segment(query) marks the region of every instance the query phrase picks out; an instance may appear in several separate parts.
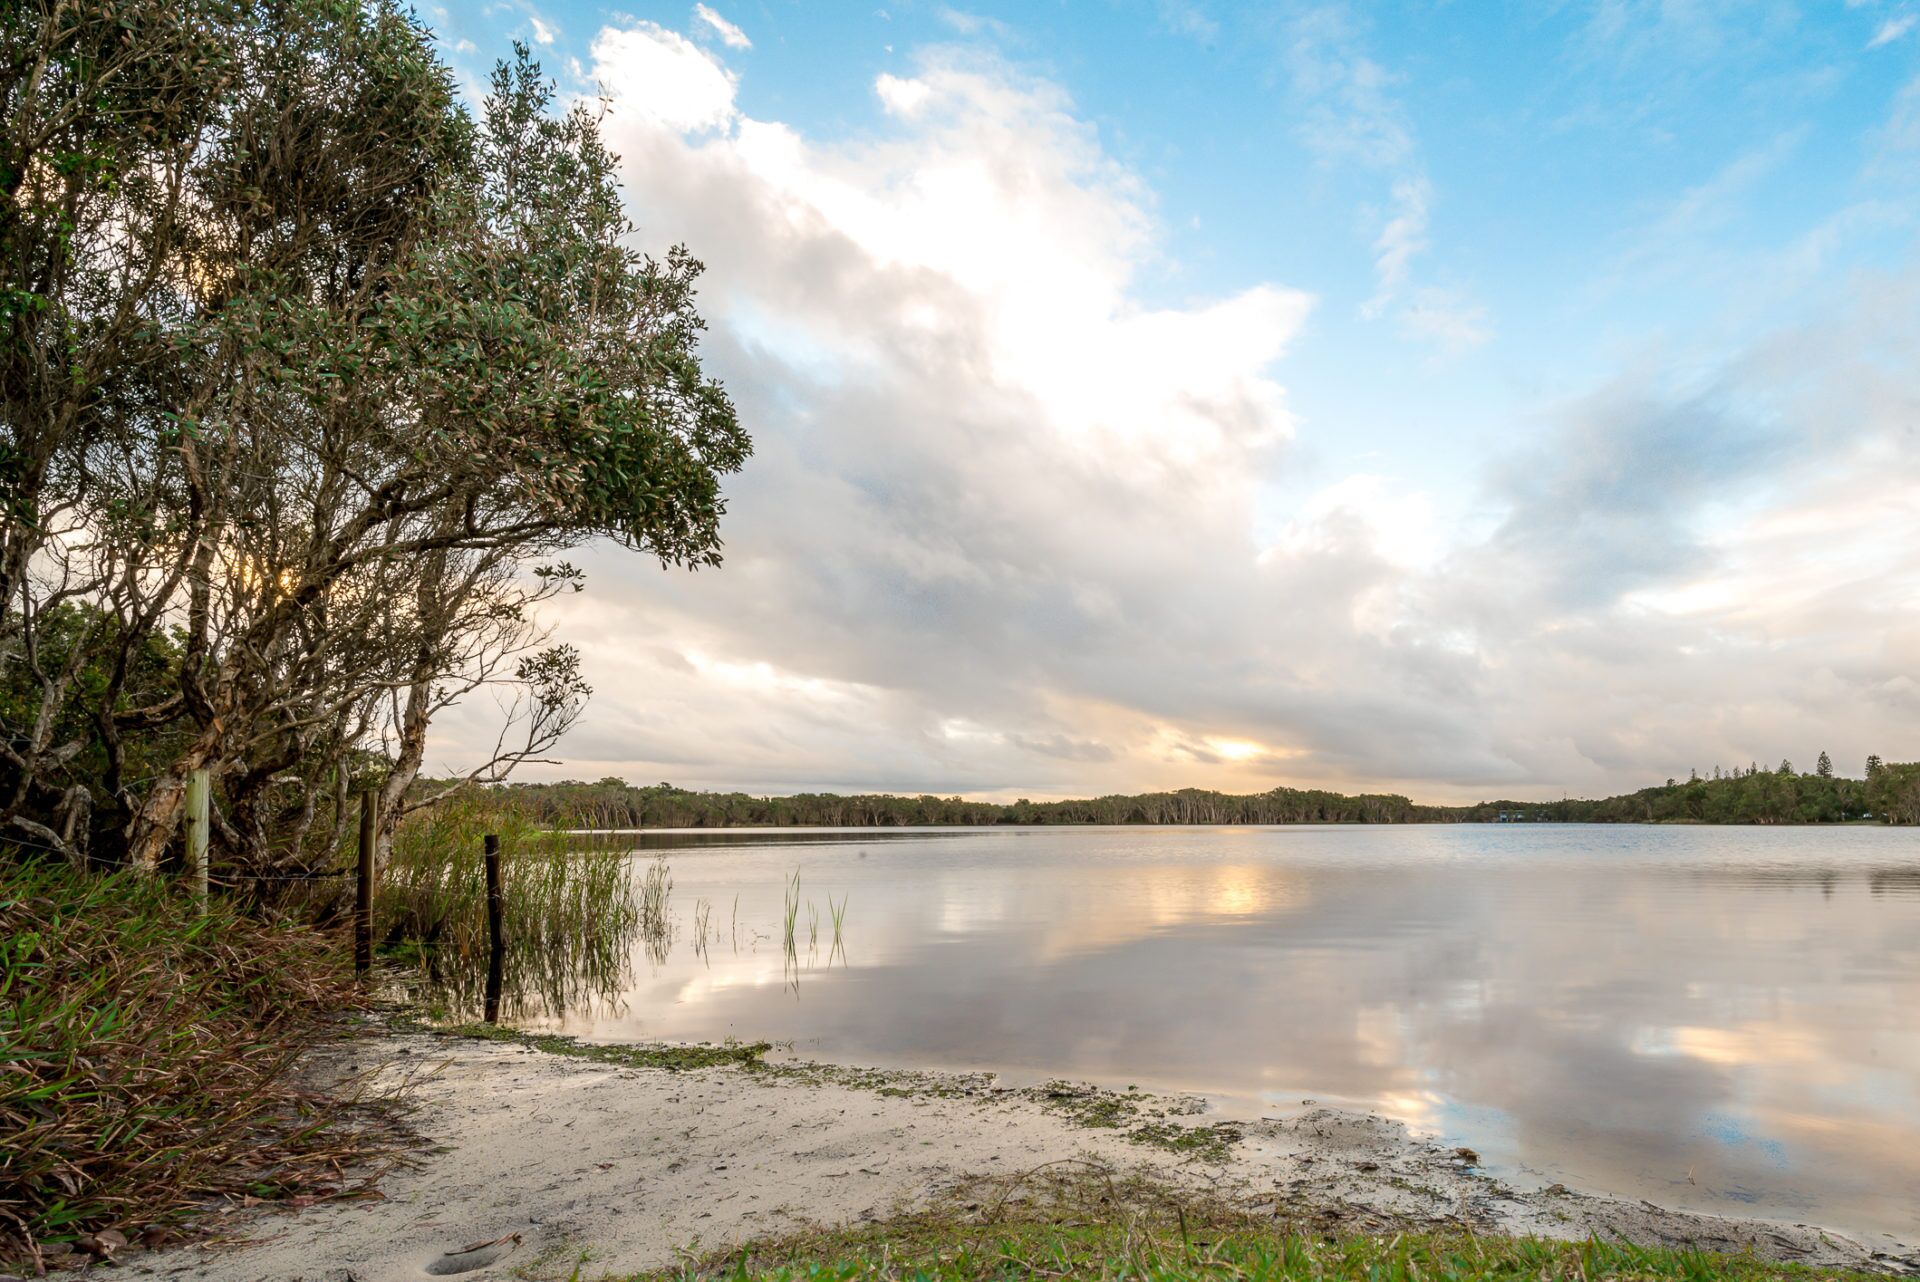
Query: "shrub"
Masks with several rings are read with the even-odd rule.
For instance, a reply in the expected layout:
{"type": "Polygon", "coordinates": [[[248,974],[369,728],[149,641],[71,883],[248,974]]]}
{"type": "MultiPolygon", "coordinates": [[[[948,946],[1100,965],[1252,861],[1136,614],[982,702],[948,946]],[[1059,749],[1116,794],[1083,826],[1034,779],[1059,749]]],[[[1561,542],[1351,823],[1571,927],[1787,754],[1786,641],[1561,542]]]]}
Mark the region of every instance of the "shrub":
{"type": "Polygon", "coordinates": [[[299,925],[259,923],[216,900],[204,913],[162,881],[127,873],[96,877],[56,865],[17,863],[0,850],[0,1135],[0,1255],[37,1259],[41,1243],[69,1242],[108,1229],[153,1240],[193,1207],[217,1196],[316,1199],[354,1192],[342,1169],[383,1150],[390,1135],[370,1111],[305,1090],[291,1070],[301,1053],[344,1031],[340,1013],[360,1002],[342,941],[299,925]]]}

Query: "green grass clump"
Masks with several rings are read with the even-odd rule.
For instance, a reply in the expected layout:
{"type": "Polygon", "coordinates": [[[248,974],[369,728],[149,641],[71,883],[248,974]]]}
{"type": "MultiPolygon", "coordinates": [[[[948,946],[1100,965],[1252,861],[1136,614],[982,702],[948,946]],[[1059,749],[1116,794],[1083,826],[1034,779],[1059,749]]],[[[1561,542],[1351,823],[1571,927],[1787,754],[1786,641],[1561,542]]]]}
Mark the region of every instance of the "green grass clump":
{"type": "Polygon", "coordinates": [[[365,1114],[300,1090],[290,1070],[299,1055],[338,1029],[339,1012],[360,1004],[345,942],[309,929],[250,920],[216,898],[204,913],[164,881],[123,873],[102,877],[52,865],[26,865],[0,850],[0,1257],[34,1261],[42,1244],[65,1243],[108,1228],[150,1240],[211,1196],[318,1199],[352,1192],[340,1169],[381,1148],[365,1114]]]}
{"type": "Polygon", "coordinates": [[[468,1023],[430,1030],[439,1035],[517,1044],[547,1053],[631,1067],[656,1068],[677,1071],[731,1065],[754,1067],[773,1046],[769,1043],[710,1045],[623,1045],[582,1042],[570,1036],[526,1032],[499,1025],[468,1023]]]}

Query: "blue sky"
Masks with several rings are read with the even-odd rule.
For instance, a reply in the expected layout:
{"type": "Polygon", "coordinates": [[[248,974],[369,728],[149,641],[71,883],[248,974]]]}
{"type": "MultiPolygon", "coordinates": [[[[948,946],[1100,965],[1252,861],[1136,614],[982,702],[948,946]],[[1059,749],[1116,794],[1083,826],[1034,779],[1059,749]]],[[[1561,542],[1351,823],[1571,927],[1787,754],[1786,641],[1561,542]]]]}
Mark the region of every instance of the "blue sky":
{"type": "Polygon", "coordinates": [[[614,773],[768,792],[829,786],[1037,796],[1161,786],[1382,785],[1430,798],[1612,789],[1753,759],[1920,755],[1915,538],[1915,232],[1920,193],[1920,3],[1201,4],[599,6],[550,2],[424,9],[469,84],[516,38],[529,42],[569,95],[604,95],[642,245],[683,240],[709,263],[710,364],[734,392],[762,451],[735,487],[728,570],[680,580],[597,553],[595,593],[553,620],[603,678],[564,775],[614,773]]]}

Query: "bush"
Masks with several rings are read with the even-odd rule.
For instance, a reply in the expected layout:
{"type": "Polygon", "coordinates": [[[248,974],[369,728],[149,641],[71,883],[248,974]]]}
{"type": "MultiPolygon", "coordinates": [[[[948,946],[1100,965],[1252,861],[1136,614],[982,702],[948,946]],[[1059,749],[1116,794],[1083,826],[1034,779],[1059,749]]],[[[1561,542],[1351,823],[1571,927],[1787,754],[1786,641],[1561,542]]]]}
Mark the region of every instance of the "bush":
{"type": "Polygon", "coordinates": [[[217,1196],[318,1199],[350,1192],[342,1166],[380,1151],[384,1140],[368,1112],[303,1090],[290,1070],[301,1053],[342,1030],[340,1013],[360,1002],[343,942],[308,928],[250,920],[216,900],[204,913],[162,881],[126,873],[98,877],[55,865],[18,863],[0,851],[0,1135],[0,1257],[38,1258],[41,1243],[72,1242],[109,1229],[154,1241],[195,1205],[217,1196]]]}

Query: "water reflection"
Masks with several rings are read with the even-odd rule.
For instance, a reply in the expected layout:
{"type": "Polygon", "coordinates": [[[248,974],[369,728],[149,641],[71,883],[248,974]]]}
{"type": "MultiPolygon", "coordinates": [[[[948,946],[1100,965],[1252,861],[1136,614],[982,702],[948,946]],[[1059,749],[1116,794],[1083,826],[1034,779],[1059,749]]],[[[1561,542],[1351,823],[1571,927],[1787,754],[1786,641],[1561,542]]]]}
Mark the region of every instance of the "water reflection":
{"type": "Polygon", "coordinates": [[[843,1061],[982,1068],[1208,1091],[1252,1111],[1314,1098],[1378,1109],[1472,1146],[1506,1169],[1704,1209],[1748,1210],[1910,1235],[1920,1226],[1912,1192],[1920,1178],[1920,834],[1896,830],[1554,828],[1082,829],[772,834],[649,835],[650,848],[668,849],[680,904],[738,902],[736,938],[650,957],[636,948],[622,998],[572,1003],[548,1023],[601,1038],[770,1038],[843,1061]],[[795,871],[823,921],[829,896],[845,896],[845,955],[836,956],[799,916],[797,947],[785,946],[786,881],[795,871]]]}

